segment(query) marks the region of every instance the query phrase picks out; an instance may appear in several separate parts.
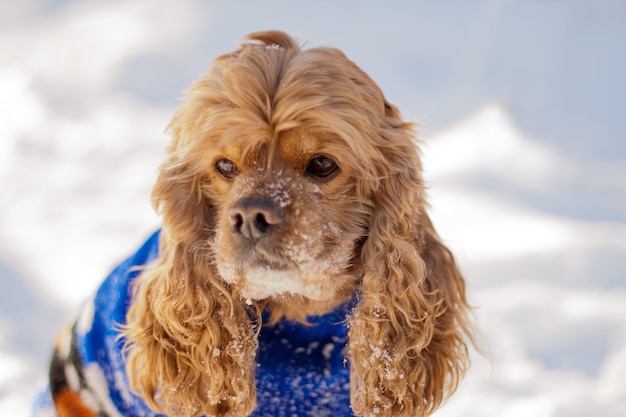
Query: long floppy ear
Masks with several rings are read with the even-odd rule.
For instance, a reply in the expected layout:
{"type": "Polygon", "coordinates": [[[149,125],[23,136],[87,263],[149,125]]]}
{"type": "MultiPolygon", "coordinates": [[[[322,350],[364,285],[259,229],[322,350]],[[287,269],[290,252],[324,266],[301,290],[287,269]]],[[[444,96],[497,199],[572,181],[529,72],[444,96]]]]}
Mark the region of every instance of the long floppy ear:
{"type": "Polygon", "coordinates": [[[371,218],[369,234],[361,253],[361,261],[364,267],[361,300],[355,309],[350,324],[351,398],[353,411],[358,415],[427,416],[436,410],[442,401],[455,390],[468,365],[468,350],[464,339],[471,337],[464,281],[449,250],[442,244],[425,211],[419,155],[413,139],[412,126],[401,121],[394,107],[387,105],[386,127],[382,134],[387,145],[383,151],[388,165],[380,168],[381,179],[373,195],[374,210],[371,218]]]}
{"type": "Polygon", "coordinates": [[[163,224],[159,259],[141,274],[135,288],[134,299],[127,316],[127,323],[123,333],[127,355],[127,371],[131,387],[155,411],[175,416],[222,415],[248,415],[255,407],[254,363],[257,345],[256,331],[242,304],[235,299],[226,285],[217,279],[211,259],[208,241],[214,229],[212,207],[200,184],[202,180],[172,155],[164,165],[153,191],[153,203],[162,214],[163,224]]]}

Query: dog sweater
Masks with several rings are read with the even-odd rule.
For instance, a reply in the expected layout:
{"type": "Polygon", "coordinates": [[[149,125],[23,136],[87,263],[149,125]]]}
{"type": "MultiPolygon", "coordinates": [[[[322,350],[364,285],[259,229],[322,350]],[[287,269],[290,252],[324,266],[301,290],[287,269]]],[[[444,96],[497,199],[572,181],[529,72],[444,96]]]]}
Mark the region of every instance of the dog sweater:
{"type": "MultiPolygon", "coordinates": [[[[73,410],[72,416],[125,417],[161,417],[149,409],[142,399],[131,392],[125,372],[123,342],[119,337],[119,325],[124,323],[132,294],[132,283],[139,273],[139,268],[158,257],[159,232],[155,232],[135,254],[116,267],[103,283],[91,301],[84,306],[80,315],[73,325],[59,340],[51,363],[49,385],[37,398],[34,408],[34,417],[57,417],[56,407],[60,404],[73,410]]],[[[345,323],[350,307],[347,303],[328,315],[310,317],[311,327],[284,319],[271,327],[263,327],[260,334],[256,376],[257,406],[251,416],[294,417],[312,416],[319,417],[331,416],[336,417],[353,416],[350,407],[349,365],[346,360],[347,327],[345,323]]]]}

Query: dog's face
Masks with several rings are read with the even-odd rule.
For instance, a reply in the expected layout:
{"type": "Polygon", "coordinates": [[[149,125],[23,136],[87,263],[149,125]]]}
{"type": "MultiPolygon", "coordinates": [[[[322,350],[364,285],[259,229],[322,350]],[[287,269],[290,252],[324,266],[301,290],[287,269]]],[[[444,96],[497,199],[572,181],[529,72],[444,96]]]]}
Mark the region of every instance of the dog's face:
{"type": "Polygon", "coordinates": [[[196,217],[203,213],[212,260],[221,279],[235,288],[244,300],[261,300],[281,295],[302,296],[309,300],[326,301],[329,307],[346,300],[360,278],[359,247],[367,236],[373,205],[372,194],[380,177],[394,174],[388,171],[381,129],[385,129],[387,116],[394,110],[386,103],[382,93],[369,77],[339,51],[325,48],[291,56],[289,52],[278,47],[250,46],[217,60],[212,71],[190,89],[171,126],[174,139],[171,149],[174,161],[171,166],[186,166],[186,175],[195,176],[194,187],[199,188],[210,210],[189,210],[185,217],[196,217]]]}
{"type": "Polygon", "coordinates": [[[212,156],[210,184],[213,189],[211,199],[216,204],[217,218],[215,239],[212,245],[216,255],[215,260],[221,277],[227,282],[236,286],[242,297],[260,300],[273,296],[287,294],[301,295],[314,300],[332,300],[341,293],[353,288],[355,277],[353,268],[358,240],[363,234],[363,221],[357,222],[351,217],[363,211],[355,195],[354,182],[344,156],[334,149],[329,135],[304,128],[293,128],[274,137],[268,137],[255,149],[246,151],[245,136],[236,143],[227,142],[212,156]]]}

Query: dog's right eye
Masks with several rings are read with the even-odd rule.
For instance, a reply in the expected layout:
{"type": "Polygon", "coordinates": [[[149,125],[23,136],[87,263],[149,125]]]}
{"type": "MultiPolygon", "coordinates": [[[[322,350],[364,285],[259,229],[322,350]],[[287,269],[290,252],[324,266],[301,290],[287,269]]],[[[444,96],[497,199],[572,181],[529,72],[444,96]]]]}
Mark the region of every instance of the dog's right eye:
{"type": "Polygon", "coordinates": [[[239,171],[234,162],[226,158],[218,160],[215,164],[216,169],[224,178],[231,179],[238,175],[239,171]]]}
{"type": "Polygon", "coordinates": [[[340,170],[336,162],[329,158],[323,155],[317,155],[310,160],[306,168],[306,173],[311,177],[318,179],[325,179],[330,178],[340,170]]]}

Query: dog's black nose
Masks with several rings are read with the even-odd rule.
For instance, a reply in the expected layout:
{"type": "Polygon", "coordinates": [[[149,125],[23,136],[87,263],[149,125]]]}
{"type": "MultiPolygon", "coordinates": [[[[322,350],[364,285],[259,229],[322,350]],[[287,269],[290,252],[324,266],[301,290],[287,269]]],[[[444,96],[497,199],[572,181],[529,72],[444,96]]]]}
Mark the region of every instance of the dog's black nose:
{"type": "Polygon", "coordinates": [[[270,199],[249,197],[238,200],[231,209],[229,213],[229,219],[236,233],[240,234],[248,239],[256,240],[268,233],[283,222],[283,217],[281,212],[270,199]]]}

